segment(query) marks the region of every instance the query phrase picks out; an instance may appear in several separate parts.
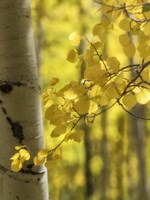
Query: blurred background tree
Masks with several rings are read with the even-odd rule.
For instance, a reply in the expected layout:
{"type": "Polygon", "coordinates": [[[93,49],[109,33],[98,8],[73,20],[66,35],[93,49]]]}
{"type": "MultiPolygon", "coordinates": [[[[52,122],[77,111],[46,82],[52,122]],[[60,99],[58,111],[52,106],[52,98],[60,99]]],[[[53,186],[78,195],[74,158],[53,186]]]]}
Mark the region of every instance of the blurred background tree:
{"type": "MultiPolygon", "coordinates": [[[[81,124],[86,133],[84,141],[79,144],[72,142],[62,144],[62,158],[57,166],[52,166],[49,170],[49,177],[50,183],[49,187],[51,200],[74,200],[78,199],[83,200],[150,200],[150,160],[149,156],[150,150],[150,133],[149,135],[150,126],[148,122],[130,116],[126,113],[118,106],[117,106],[96,118],[94,124],[88,126],[81,124]]],[[[90,37],[92,26],[102,20],[106,20],[99,9],[99,5],[90,0],[63,0],[54,0],[48,1],[32,0],[32,7],[33,21],[35,33],[35,39],[37,51],[37,60],[41,81],[42,91],[45,91],[49,86],[50,80],[54,77],[60,78],[60,83],[56,86],[59,88],[71,80],[81,80],[84,68],[84,63],[73,67],[66,59],[67,51],[71,47],[68,38],[71,32],[77,31],[90,37]]],[[[105,58],[107,55],[116,56],[128,65],[134,61],[122,55],[122,48],[118,41],[118,34],[114,35],[112,31],[104,32],[103,44],[104,42],[103,53],[105,58]]],[[[48,147],[54,146],[58,143],[58,139],[54,139],[50,138],[51,129],[47,122],[45,122],[45,142],[48,147]]],[[[142,117],[147,116],[149,112],[145,106],[138,106],[132,110],[137,116],[141,115],[142,117]]],[[[85,43],[81,43],[78,50],[82,53],[85,47],[85,43]]],[[[124,3],[124,1],[119,2],[124,3]]]]}

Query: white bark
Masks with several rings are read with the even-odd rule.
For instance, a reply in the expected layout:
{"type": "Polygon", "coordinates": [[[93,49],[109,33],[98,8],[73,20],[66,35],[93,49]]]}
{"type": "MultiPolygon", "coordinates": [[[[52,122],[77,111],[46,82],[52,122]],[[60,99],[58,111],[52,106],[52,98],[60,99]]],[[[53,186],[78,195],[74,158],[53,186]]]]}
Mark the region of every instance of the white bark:
{"type": "Polygon", "coordinates": [[[30,9],[30,0],[0,0],[0,200],[48,200],[47,172],[44,167],[37,168],[32,166],[33,160],[31,159],[23,168],[20,173],[15,173],[10,170],[11,161],[9,159],[14,153],[14,147],[17,145],[23,144],[27,145],[30,149],[33,158],[39,149],[43,148],[43,131],[41,113],[41,107],[39,97],[39,91],[37,70],[34,45],[33,40],[33,36],[31,24],[30,9]]]}

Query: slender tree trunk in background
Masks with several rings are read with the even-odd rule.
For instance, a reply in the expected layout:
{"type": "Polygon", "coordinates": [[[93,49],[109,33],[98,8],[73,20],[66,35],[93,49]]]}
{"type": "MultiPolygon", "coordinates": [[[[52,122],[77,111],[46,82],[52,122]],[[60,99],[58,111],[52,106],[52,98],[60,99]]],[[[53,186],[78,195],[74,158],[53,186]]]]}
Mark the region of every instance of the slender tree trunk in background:
{"type": "Polygon", "coordinates": [[[108,182],[109,176],[108,169],[109,167],[108,162],[109,164],[108,159],[108,151],[107,147],[108,143],[107,138],[107,133],[106,129],[107,125],[106,122],[107,118],[107,114],[105,111],[102,115],[101,122],[102,133],[103,135],[100,146],[101,146],[101,151],[100,155],[101,155],[103,163],[103,167],[101,171],[100,178],[100,192],[101,200],[107,200],[107,195],[106,195],[108,187],[108,182]]]}
{"type": "Polygon", "coordinates": [[[35,52],[31,23],[30,8],[30,0],[1,0],[0,3],[0,130],[1,128],[0,137],[0,200],[48,200],[48,195],[47,174],[45,169],[43,166],[38,168],[34,167],[32,159],[26,164],[20,172],[16,173],[10,171],[10,158],[14,153],[14,146],[24,144],[29,147],[32,158],[37,153],[39,149],[43,148],[43,131],[41,109],[39,95],[39,91],[37,70],[35,52]]]}
{"type": "Polygon", "coordinates": [[[85,135],[84,139],[85,155],[85,175],[86,179],[85,186],[86,186],[85,190],[86,196],[85,194],[86,199],[85,197],[86,200],[90,200],[92,197],[94,193],[94,187],[93,176],[91,172],[90,165],[90,161],[92,157],[91,150],[91,146],[92,146],[89,134],[90,134],[90,129],[85,124],[84,126],[85,135]]]}
{"type": "MultiPolygon", "coordinates": [[[[131,132],[133,140],[135,147],[135,149],[138,161],[138,171],[139,175],[138,192],[138,200],[144,199],[142,200],[148,200],[148,196],[146,186],[146,177],[145,160],[145,142],[146,128],[145,121],[140,119],[135,118],[131,117],[133,118],[130,118],[130,122],[131,132]]],[[[144,109],[142,106],[138,105],[137,107],[133,109],[133,113],[135,113],[135,115],[144,117],[145,115],[144,109]]]]}

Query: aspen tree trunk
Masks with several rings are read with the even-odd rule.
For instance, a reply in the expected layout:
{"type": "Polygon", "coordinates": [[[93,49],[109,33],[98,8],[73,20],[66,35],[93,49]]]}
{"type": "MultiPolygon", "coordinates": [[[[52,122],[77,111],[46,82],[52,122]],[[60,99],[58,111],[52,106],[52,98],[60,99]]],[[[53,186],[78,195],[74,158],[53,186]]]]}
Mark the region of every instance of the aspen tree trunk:
{"type": "Polygon", "coordinates": [[[33,165],[32,159],[26,164],[20,172],[15,173],[10,170],[10,157],[15,153],[14,148],[17,145],[25,144],[29,147],[32,158],[33,158],[39,149],[43,148],[43,131],[41,113],[41,109],[39,97],[39,91],[37,70],[34,45],[33,40],[33,35],[31,26],[30,5],[30,0],[1,0],[0,3],[0,200],[48,200],[47,174],[44,166],[37,168],[33,165]]]}

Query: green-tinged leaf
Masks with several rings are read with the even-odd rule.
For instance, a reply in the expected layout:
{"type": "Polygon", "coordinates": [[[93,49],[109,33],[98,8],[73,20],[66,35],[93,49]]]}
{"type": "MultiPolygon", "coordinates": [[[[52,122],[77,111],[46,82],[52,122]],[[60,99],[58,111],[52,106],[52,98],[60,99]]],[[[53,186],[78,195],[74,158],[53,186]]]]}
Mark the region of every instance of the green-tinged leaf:
{"type": "Polygon", "coordinates": [[[144,4],[143,5],[142,11],[144,12],[146,12],[150,11],[150,3],[146,3],[144,4]]]}

